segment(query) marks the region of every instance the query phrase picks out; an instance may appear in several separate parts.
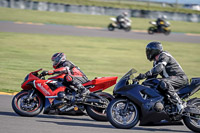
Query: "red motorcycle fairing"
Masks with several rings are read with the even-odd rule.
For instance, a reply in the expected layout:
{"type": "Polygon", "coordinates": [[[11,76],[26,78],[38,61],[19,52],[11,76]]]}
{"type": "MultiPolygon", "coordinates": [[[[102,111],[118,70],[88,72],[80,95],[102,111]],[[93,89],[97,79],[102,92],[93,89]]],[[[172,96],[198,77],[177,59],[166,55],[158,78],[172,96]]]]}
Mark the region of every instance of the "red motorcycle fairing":
{"type": "Polygon", "coordinates": [[[35,80],[34,83],[35,88],[41,92],[44,96],[56,96],[58,92],[63,91],[64,91],[66,87],[65,86],[61,86],[59,87],[54,91],[50,90],[52,89],[46,84],[52,82],[51,80],[43,80],[39,79],[41,80],[35,80]]]}
{"type": "Polygon", "coordinates": [[[102,91],[111,86],[115,84],[116,84],[117,78],[119,77],[96,77],[96,78],[88,82],[83,84],[83,86],[88,86],[92,85],[95,87],[90,88],[90,92],[94,92],[99,90],[103,90],[102,91]]]}
{"type": "MultiPolygon", "coordinates": [[[[119,77],[96,77],[96,78],[90,81],[83,84],[83,86],[93,86],[95,87],[89,88],[90,92],[94,92],[99,90],[103,90],[102,91],[111,86],[115,84],[116,84],[117,78],[119,77]]],[[[61,78],[62,79],[64,78],[65,74],[61,74],[53,77],[47,78],[50,80],[57,79],[61,78]]]]}
{"type": "MultiPolygon", "coordinates": [[[[34,72],[32,72],[26,76],[24,81],[21,86],[22,89],[24,90],[28,90],[32,89],[32,86],[28,84],[30,82],[34,80],[40,80],[40,78],[39,78],[33,74],[34,72]]],[[[34,71],[36,72],[38,71],[34,71]]]]}

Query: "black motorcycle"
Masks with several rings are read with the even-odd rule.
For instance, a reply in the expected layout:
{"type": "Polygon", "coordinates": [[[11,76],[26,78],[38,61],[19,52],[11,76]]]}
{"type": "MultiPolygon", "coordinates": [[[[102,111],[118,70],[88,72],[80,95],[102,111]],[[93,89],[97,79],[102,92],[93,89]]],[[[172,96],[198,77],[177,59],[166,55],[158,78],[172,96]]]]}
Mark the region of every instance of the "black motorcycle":
{"type": "Polygon", "coordinates": [[[188,100],[190,96],[197,92],[200,88],[200,78],[192,78],[191,83],[183,88],[179,89],[177,92],[181,99],[185,101],[186,107],[182,113],[178,113],[177,107],[169,102],[169,96],[165,97],[159,90],[158,92],[158,87],[159,79],[147,79],[140,85],[138,81],[134,78],[133,74],[136,73],[136,70],[132,69],[124,75],[116,85],[114,89],[113,93],[115,97],[109,104],[107,108],[107,117],[109,121],[113,126],[117,128],[128,129],[133,127],[140,121],[141,125],[154,122],[158,122],[162,120],[173,121],[171,122],[183,120],[186,126],[191,130],[195,132],[200,132],[200,98],[193,98],[188,100]]]}
{"type": "Polygon", "coordinates": [[[148,34],[161,33],[166,34],[164,35],[169,35],[171,33],[170,24],[167,20],[165,26],[163,26],[161,31],[159,30],[157,25],[156,22],[152,21],[148,22],[153,25],[152,26],[148,28],[148,34]]]}

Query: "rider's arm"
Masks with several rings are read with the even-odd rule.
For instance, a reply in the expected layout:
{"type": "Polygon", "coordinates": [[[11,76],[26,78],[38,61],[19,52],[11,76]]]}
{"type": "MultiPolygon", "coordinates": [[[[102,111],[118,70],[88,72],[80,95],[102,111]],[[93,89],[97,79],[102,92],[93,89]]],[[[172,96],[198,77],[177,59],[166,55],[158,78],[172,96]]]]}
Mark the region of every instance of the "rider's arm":
{"type": "Polygon", "coordinates": [[[62,67],[60,68],[56,68],[58,69],[48,71],[48,75],[59,74],[68,73],[68,68],[66,67],[62,67]]]}
{"type": "Polygon", "coordinates": [[[146,75],[147,77],[152,76],[154,76],[160,74],[165,68],[165,67],[167,64],[169,60],[169,56],[168,56],[165,54],[161,54],[158,58],[158,59],[155,63],[154,67],[149,71],[146,73],[146,75]]]}
{"type": "Polygon", "coordinates": [[[128,22],[131,22],[131,19],[127,17],[123,18],[128,22]]]}

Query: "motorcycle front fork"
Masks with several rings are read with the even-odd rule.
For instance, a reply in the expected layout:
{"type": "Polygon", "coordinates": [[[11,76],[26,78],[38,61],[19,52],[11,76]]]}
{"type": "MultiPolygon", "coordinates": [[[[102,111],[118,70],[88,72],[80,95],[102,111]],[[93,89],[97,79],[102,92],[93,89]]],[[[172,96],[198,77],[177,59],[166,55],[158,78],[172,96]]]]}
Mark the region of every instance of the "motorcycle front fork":
{"type": "Polygon", "coordinates": [[[27,98],[27,100],[31,100],[33,97],[34,92],[35,94],[35,89],[31,89],[33,90],[29,90],[27,98]]]}
{"type": "Polygon", "coordinates": [[[129,110],[129,101],[127,99],[127,103],[126,101],[124,109],[120,111],[121,115],[126,115],[129,110]]]}

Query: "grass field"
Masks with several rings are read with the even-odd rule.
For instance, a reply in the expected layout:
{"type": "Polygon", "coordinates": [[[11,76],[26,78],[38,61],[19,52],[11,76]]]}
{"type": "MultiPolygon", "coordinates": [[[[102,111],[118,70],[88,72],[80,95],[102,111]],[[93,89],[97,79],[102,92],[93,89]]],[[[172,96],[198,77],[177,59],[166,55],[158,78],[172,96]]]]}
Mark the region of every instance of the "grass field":
{"type": "MultiPolygon", "coordinates": [[[[68,59],[69,59],[77,65],[88,75],[89,79],[93,79],[94,77],[111,76],[116,76],[120,77],[124,75],[127,71],[133,67],[140,72],[144,73],[152,67],[152,63],[146,60],[145,53],[145,47],[148,41],[141,40],[117,39],[90,37],[60,36],[33,34],[9,33],[0,32],[0,91],[5,91],[20,90],[20,86],[24,78],[29,72],[42,68],[46,70],[52,70],[52,65],[50,59],[53,53],[58,52],[62,52],[66,53],[68,59]]],[[[165,49],[169,51],[180,63],[188,76],[190,77],[199,77],[200,71],[199,67],[200,63],[199,53],[200,45],[196,44],[166,42],[162,42],[165,49]]],[[[112,88],[107,91],[111,92],[112,88]]]]}
{"type": "MultiPolygon", "coordinates": [[[[50,12],[42,11],[24,10],[18,9],[4,8],[0,8],[0,21],[21,21],[25,22],[44,23],[58,24],[69,25],[90,26],[93,27],[102,27],[106,28],[109,23],[111,22],[110,18],[111,16],[90,15],[80,14],[66,13],[50,12]]],[[[171,23],[171,27],[173,32],[177,32],[196,33],[200,33],[200,23],[183,22],[179,21],[170,21],[171,23]]],[[[132,20],[132,29],[135,30],[146,30],[151,26],[149,23],[150,19],[135,18],[131,18],[132,20]]]]}

